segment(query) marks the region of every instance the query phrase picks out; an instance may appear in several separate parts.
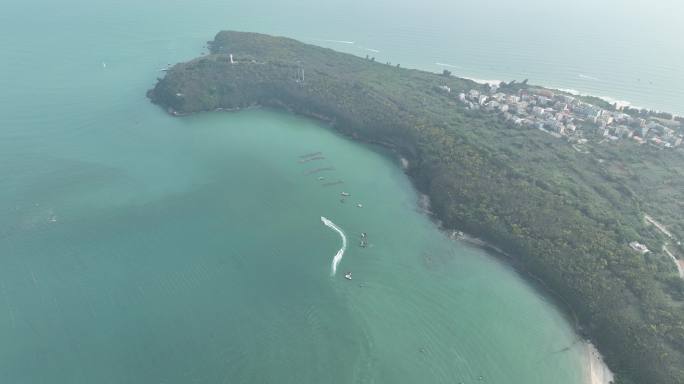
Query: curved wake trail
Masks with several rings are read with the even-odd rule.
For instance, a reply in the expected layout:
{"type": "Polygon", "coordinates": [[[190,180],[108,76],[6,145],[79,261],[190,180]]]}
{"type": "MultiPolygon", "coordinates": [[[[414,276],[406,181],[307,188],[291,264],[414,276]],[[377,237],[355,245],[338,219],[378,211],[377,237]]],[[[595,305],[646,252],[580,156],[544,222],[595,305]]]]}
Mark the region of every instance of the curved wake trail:
{"type": "Polygon", "coordinates": [[[347,244],[347,240],[346,236],[340,227],[339,227],[334,223],[330,220],[322,216],[321,219],[322,223],[327,226],[334,230],[341,236],[342,240],[342,247],[338,251],[334,257],[332,262],[331,269],[331,276],[334,276],[336,273],[337,267],[340,262],[341,261],[346,250],[347,244]]]}

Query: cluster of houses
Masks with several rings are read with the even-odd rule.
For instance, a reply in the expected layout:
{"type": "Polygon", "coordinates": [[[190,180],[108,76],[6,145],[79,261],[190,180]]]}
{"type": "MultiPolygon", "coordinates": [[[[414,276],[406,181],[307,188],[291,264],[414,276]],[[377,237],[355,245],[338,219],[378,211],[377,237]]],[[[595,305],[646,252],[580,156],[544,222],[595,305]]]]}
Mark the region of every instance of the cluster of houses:
{"type": "MultiPolygon", "coordinates": [[[[630,139],[642,144],[648,143],[661,148],[673,148],[682,145],[684,138],[684,128],[679,121],[659,119],[654,117],[644,118],[634,117],[619,111],[607,110],[583,101],[571,95],[553,92],[546,89],[524,89],[515,94],[509,94],[499,91],[498,87],[492,85],[489,92],[482,92],[474,89],[458,95],[458,100],[470,109],[501,114],[504,119],[515,126],[539,129],[559,138],[564,137],[574,142],[585,143],[591,138],[614,141],[624,139],[630,139]]],[[[451,89],[442,85],[441,90],[450,93],[451,89]]]]}

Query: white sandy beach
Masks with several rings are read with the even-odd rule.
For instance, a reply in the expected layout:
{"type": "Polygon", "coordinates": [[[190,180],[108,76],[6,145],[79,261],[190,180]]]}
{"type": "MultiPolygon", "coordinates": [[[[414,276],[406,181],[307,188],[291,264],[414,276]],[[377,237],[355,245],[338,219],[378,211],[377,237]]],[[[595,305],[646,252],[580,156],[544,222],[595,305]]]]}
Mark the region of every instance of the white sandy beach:
{"type": "Polygon", "coordinates": [[[585,343],[586,359],[586,377],[587,375],[586,384],[610,384],[613,380],[613,374],[604,362],[601,355],[593,344],[589,343],[585,343]]]}

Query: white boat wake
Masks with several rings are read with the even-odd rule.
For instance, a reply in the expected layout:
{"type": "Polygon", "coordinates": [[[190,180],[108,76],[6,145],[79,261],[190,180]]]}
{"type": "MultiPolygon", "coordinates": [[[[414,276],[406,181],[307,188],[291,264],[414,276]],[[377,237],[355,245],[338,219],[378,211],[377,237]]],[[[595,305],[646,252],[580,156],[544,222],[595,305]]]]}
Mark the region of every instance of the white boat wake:
{"type": "Polygon", "coordinates": [[[334,257],[332,262],[331,269],[331,276],[334,276],[336,273],[337,267],[340,262],[341,261],[346,250],[347,244],[347,240],[346,236],[340,227],[339,227],[334,223],[330,220],[324,217],[320,217],[323,224],[338,232],[342,239],[342,247],[338,251],[334,257]]]}

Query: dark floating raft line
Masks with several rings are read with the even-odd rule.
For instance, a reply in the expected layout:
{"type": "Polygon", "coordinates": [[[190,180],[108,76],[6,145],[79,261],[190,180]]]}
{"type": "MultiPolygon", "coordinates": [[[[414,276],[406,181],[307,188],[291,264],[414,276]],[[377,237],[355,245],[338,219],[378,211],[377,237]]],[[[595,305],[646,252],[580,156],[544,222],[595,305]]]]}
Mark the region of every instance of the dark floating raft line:
{"type": "Polygon", "coordinates": [[[305,159],[299,160],[299,163],[305,163],[316,160],[322,160],[326,158],[323,156],[313,156],[315,157],[310,157],[305,159]]]}
{"type": "Polygon", "coordinates": [[[336,169],[333,167],[321,167],[323,168],[318,168],[307,171],[306,174],[307,175],[315,174],[320,172],[327,171],[332,171],[336,169]]]}
{"type": "Polygon", "coordinates": [[[321,185],[325,187],[332,186],[340,184],[343,184],[344,182],[340,180],[333,182],[324,183],[321,185]]]}
{"type": "Polygon", "coordinates": [[[322,152],[318,151],[320,152],[317,152],[306,154],[299,156],[299,157],[303,159],[312,157],[322,155],[322,152]]]}

